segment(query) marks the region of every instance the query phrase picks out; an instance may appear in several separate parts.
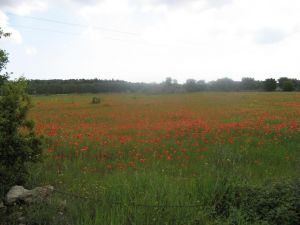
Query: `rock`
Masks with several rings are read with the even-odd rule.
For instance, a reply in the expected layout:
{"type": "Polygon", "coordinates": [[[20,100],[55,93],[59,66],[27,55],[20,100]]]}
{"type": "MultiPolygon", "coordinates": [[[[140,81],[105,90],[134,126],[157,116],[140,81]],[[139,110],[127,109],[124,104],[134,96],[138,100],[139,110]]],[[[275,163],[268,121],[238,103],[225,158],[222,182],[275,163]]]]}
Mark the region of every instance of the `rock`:
{"type": "Polygon", "coordinates": [[[5,208],[4,204],[0,199],[0,209],[5,208]]]}
{"type": "Polygon", "coordinates": [[[28,190],[21,186],[13,186],[9,191],[7,194],[6,199],[6,203],[7,205],[11,205],[19,201],[25,202],[26,203],[30,203],[41,202],[45,200],[54,190],[54,187],[49,185],[47,186],[41,187],[37,187],[31,190],[28,190]]]}
{"type": "Polygon", "coordinates": [[[46,200],[47,197],[54,191],[54,187],[49,185],[47,186],[41,187],[37,187],[31,190],[28,190],[24,192],[23,193],[19,198],[20,200],[25,202],[26,203],[30,203],[41,202],[45,200],[46,200]]]}
{"type": "Polygon", "coordinates": [[[27,190],[22,186],[13,186],[8,192],[6,196],[6,201],[5,201],[7,205],[12,205],[17,202],[22,194],[25,194],[23,193],[29,190],[27,190]]]}

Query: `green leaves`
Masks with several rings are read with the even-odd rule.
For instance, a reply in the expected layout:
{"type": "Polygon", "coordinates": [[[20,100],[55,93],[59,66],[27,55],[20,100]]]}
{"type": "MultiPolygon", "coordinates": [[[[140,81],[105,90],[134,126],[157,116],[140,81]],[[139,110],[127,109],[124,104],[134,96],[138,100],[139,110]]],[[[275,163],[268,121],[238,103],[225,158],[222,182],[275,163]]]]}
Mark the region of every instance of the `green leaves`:
{"type": "Polygon", "coordinates": [[[0,172],[0,182],[4,181],[6,182],[0,185],[7,186],[15,184],[17,182],[24,182],[27,173],[26,166],[26,162],[35,162],[40,158],[41,152],[41,142],[35,135],[33,128],[34,128],[34,123],[26,119],[27,113],[31,106],[30,98],[26,93],[26,81],[22,78],[15,81],[6,81],[2,86],[2,96],[0,99],[0,153],[0,162],[1,168],[6,168],[0,172]],[[11,176],[11,171],[13,171],[14,176],[11,176]]]}
{"type": "MultiPolygon", "coordinates": [[[[4,69],[6,65],[9,61],[8,59],[8,55],[5,50],[0,49],[0,71],[1,73],[2,69],[4,69]]],[[[3,37],[7,37],[11,35],[9,33],[5,33],[0,26],[0,40],[3,37]]],[[[2,80],[0,75],[0,77],[0,88],[1,86],[1,82],[2,80]]]]}
{"type": "MultiPolygon", "coordinates": [[[[27,120],[27,114],[31,106],[30,96],[27,93],[27,81],[22,77],[13,81],[8,81],[8,74],[4,75],[0,75],[0,195],[4,193],[9,187],[15,184],[21,184],[26,180],[27,170],[27,162],[37,162],[41,157],[42,148],[41,147],[41,142],[34,132],[34,122],[27,120]]],[[[8,55],[4,50],[0,50],[0,72],[8,62],[8,55]]],[[[3,32],[3,31],[0,27],[0,38],[9,36],[9,34],[3,32]]]]}

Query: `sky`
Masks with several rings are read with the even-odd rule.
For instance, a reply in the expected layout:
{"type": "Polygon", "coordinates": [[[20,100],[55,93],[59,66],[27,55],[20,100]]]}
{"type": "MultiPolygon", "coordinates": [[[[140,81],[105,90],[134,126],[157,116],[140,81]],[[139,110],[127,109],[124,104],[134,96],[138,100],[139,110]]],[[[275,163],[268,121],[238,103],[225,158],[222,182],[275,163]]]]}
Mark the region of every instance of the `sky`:
{"type": "Polygon", "coordinates": [[[0,39],[0,48],[6,50],[9,54],[10,62],[5,70],[13,73],[12,78],[23,76],[29,79],[94,79],[118,79],[136,82],[161,82],[167,77],[171,77],[181,83],[190,78],[209,81],[225,77],[240,81],[242,77],[252,77],[258,80],[263,80],[270,77],[277,78],[284,76],[300,79],[300,0],[294,0],[109,0],[0,0],[0,26],[6,31],[12,33],[11,38],[0,39]]]}

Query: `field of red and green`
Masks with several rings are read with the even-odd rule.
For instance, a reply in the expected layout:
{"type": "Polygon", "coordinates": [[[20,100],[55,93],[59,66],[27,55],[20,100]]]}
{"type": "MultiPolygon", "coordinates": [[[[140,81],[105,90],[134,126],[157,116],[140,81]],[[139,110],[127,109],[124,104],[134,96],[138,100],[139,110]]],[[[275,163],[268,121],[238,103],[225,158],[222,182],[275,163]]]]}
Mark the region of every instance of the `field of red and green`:
{"type": "Polygon", "coordinates": [[[33,96],[34,107],[29,116],[35,121],[37,133],[44,136],[45,148],[45,159],[40,164],[32,166],[29,186],[50,184],[63,193],[57,192],[53,198],[53,208],[48,206],[32,212],[33,220],[44,221],[49,212],[57,210],[54,203],[60,199],[66,200],[67,206],[63,218],[57,219],[56,224],[108,225],[131,224],[142,225],[151,224],[274,224],[296,224],[300,221],[295,208],[300,206],[284,198],[298,198],[293,192],[299,192],[299,186],[295,184],[300,171],[300,93],[198,93],[190,94],[156,95],[128,94],[33,96]],[[101,98],[101,104],[90,104],[93,96],[101,98]]]}

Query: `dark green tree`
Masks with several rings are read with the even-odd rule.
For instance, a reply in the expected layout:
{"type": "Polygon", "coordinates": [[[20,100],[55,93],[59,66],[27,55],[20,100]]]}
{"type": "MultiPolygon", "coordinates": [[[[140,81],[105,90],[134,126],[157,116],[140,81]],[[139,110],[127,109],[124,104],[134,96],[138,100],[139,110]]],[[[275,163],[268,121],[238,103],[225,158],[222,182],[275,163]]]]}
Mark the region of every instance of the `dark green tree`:
{"type": "Polygon", "coordinates": [[[210,86],[211,90],[218,91],[237,91],[239,88],[238,82],[236,82],[229,78],[225,77],[225,78],[218,79],[215,81],[210,82],[210,86]]]}
{"type": "Polygon", "coordinates": [[[189,92],[194,92],[198,91],[197,84],[196,80],[192,79],[187,79],[185,84],[184,86],[186,91],[189,92]]]}
{"type": "Polygon", "coordinates": [[[197,81],[194,79],[187,79],[185,85],[184,83],[183,87],[186,92],[196,92],[205,91],[207,89],[207,85],[204,80],[201,80],[197,81]]]}
{"type": "Polygon", "coordinates": [[[267,79],[264,81],[264,90],[267,91],[275,91],[276,89],[277,84],[275,79],[271,78],[267,79]]]}
{"type": "MultiPolygon", "coordinates": [[[[27,166],[29,162],[35,162],[41,158],[42,147],[41,146],[41,142],[34,132],[34,126],[33,122],[27,119],[27,113],[31,106],[30,99],[26,91],[27,84],[24,78],[13,81],[8,80],[8,74],[0,75],[0,156],[0,197],[13,185],[18,184],[22,184],[26,181],[27,171],[27,166]]],[[[5,67],[8,62],[8,55],[4,50],[0,50],[1,54],[0,63],[0,72],[5,67]]],[[[0,27],[0,37],[7,36],[9,35],[5,33],[0,27]]]]}
{"type": "Polygon", "coordinates": [[[179,91],[180,87],[180,86],[177,81],[177,80],[170,78],[172,77],[167,77],[163,83],[162,81],[162,88],[163,92],[168,93],[174,93],[179,91]]]}
{"type": "Polygon", "coordinates": [[[259,88],[259,82],[257,81],[253,78],[248,77],[244,77],[243,79],[242,77],[241,84],[241,89],[244,90],[258,90],[259,88]]]}
{"type": "Polygon", "coordinates": [[[288,91],[286,92],[290,91],[294,91],[295,89],[295,88],[294,84],[292,80],[287,80],[285,81],[284,81],[282,85],[282,90],[284,91],[288,91]]]}
{"type": "Polygon", "coordinates": [[[284,82],[291,80],[289,78],[285,77],[280,77],[278,80],[278,86],[281,90],[282,88],[283,90],[284,82]]]}
{"type": "Polygon", "coordinates": [[[289,80],[293,81],[292,82],[296,91],[300,91],[300,80],[294,78],[289,80]]]}
{"type": "Polygon", "coordinates": [[[197,83],[197,91],[203,91],[207,90],[207,85],[205,81],[203,80],[198,80],[197,83]]]}

